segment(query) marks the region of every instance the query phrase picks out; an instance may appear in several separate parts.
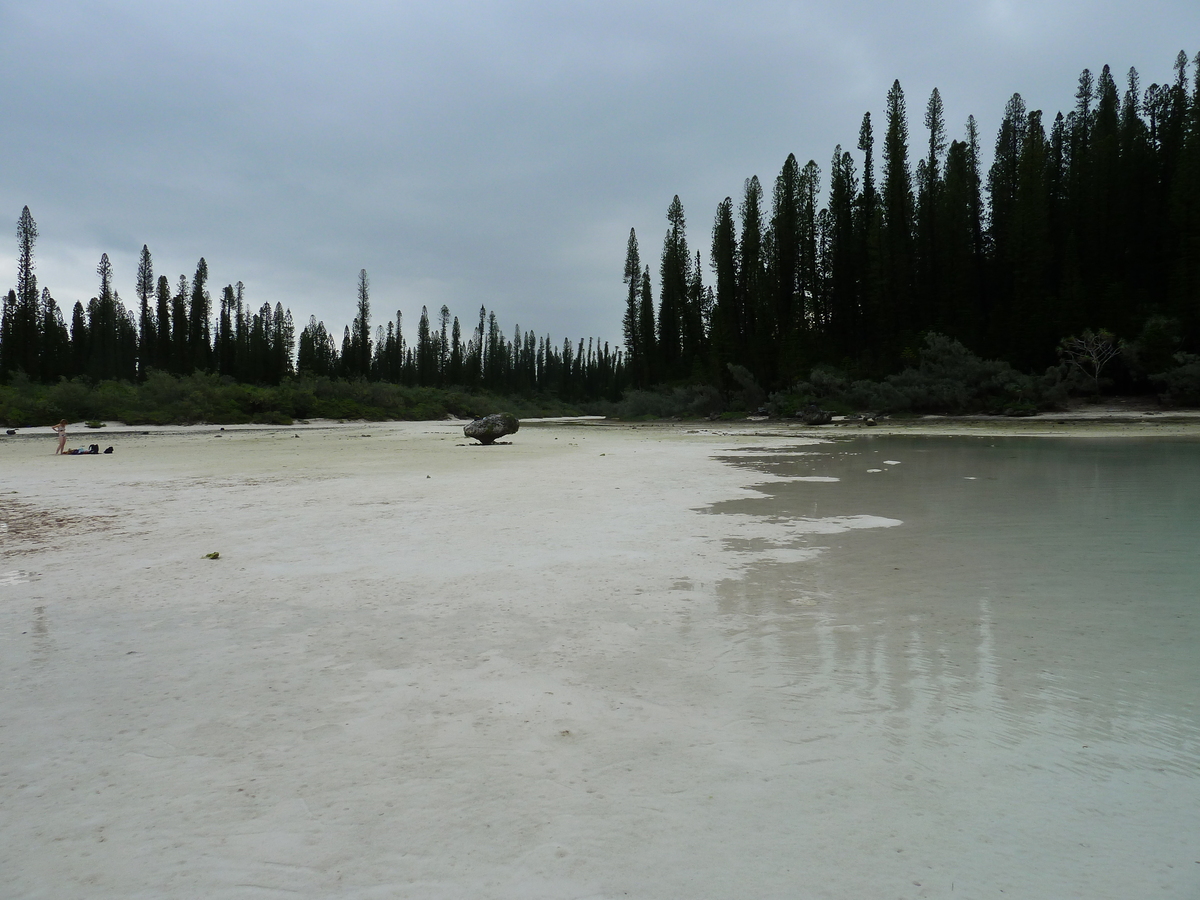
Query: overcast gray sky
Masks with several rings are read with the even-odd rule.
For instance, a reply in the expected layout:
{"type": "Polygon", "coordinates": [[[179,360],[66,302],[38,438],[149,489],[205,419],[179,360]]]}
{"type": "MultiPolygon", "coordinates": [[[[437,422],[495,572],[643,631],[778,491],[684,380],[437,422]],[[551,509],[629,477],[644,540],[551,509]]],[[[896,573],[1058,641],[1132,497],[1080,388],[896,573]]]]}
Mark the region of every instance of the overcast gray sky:
{"type": "Polygon", "coordinates": [[[15,225],[22,206],[28,204],[40,228],[36,274],[65,308],[96,294],[95,267],[102,251],[113,260],[118,291],[133,301],[137,253],[148,243],[159,275],[192,274],[201,255],[208,261],[214,299],[224,284],[242,280],[253,304],[282,302],[302,325],[313,313],[338,333],[352,316],[357,272],[369,271],[375,323],[402,309],[410,340],[422,305],[448,304],[468,330],[481,303],[495,310],[508,334],[515,323],[554,336],[620,338],[625,242],[633,226],[656,281],[667,203],[678,192],[688,217],[688,241],[707,258],[714,208],[756,173],[768,188],[789,151],[826,169],[836,143],[853,150],[864,110],[881,124],[885,94],[896,77],[906,92],[913,145],[921,144],[924,103],[935,85],[943,95],[950,137],[961,137],[967,114],[975,114],[989,150],[1007,97],[1015,91],[1048,116],[1071,105],[1079,70],[1111,64],[1120,86],[1130,65],[1141,72],[1143,86],[1169,80],[1175,53],[1200,45],[1200,4],[1194,0],[986,0],[791,2],[302,2],[0,0],[0,220],[12,223],[0,248],[0,285],[15,283],[15,225]]]}

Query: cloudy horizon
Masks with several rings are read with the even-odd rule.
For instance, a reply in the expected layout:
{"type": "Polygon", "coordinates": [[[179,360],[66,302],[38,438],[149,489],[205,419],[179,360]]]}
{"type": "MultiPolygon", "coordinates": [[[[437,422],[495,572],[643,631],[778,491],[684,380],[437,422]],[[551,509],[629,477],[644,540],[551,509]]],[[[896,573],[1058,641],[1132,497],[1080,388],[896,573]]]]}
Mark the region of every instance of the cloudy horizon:
{"type": "Polygon", "coordinates": [[[356,275],[364,267],[371,277],[373,321],[380,324],[401,309],[410,340],[421,308],[448,305],[469,332],[481,304],[495,311],[507,334],[517,325],[554,338],[620,340],[625,242],[633,226],[655,282],[668,203],[678,193],[687,212],[689,245],[707,260],[713,212],[724,196],[739,197],[744,179],[757,174],[767,190],[789,152],[827,170],[836,143],[853,152],[863,112],[871,111],[879,145],[886,91],[899,78],[907,99],[912,158],[921,154],[923,106],[936,85],[945,103],[948,135],[960,139],[968,114],[976,117],[989,154],[1006,100],[1015,91],[1048,116],[1071,107],[1079,71],[1109,64],[1122,91],[1131,65],[1140,72],[1143,86],[1168,81],[1184,36],[1200,35],[1200,5],[1171,0],[1141,4],[1050,2],[907,3],[888,7],[854,0],[842,4],[758,2],[735,7],[717,4],[355,3],[331,9],[319,4],[0,2],[1,70],[10,89],[0,97],[0,217],[12,223],[0,247],[0,285],[15,283],[15,220],[27,204],[38,224],[37,275],[65,309],[95,294],[99,254],[109,253],[120,293],[129,306],[142,244],[173,283],[205,257],[215,298],[224,284],[243,281],[251,304],[283,302],[301,327],[313,314],[338,335],[353,316],[356,275]]]}

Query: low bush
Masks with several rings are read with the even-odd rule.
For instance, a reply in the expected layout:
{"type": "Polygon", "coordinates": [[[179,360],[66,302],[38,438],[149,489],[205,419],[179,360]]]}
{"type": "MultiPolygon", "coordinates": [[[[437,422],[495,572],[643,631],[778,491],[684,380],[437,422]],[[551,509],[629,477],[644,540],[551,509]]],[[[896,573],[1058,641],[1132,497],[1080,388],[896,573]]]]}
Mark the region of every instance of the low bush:
{"type": "Polygon", "coordinates": [[[110,381],[92,385],[80,379],[49,385],[36,384],[19,374],[0,387],[0,422],[9,427],[27,427],[59,421],[110,420],[132,425],[261,423],[287,425],[298,419],[434,420],[454,416],[471,418],[504,409],[520,417],[578,415],[581,409],[553,397],[507,397],[461,388],[416,387],[365,381],[336,381],[325,378],[300,377],[276,386],[246,385],[210,373],[179,377],[154,371],[140,384],[110,381]]]}
{"type": "Polygon", "coordinates": [[[980,359],[957,341],[940,334],[928,334],[919,353],[919,363],[881,381],[853,380],[834,369],[820,367],[813,370],[808,380],[794,385],[791,390],[771,396],[771,410],[777,414],[790,415],[807,405],[816,405],[842,413],[857,412],[887,413],[912,412],[962,414],[975,412],[1021,414],[1034,410],[1063,408],[1068,400],[1062,370],[1052,367],[1042,376],[1025,375],[1003,361],[980,359]]]}
{"type": "Polygon", "coordinates": [[[1171,405],[1200,405],[1200,355],[1182,352],[1173,355],[1175,366],[1163,372],[1150,376],[1152,382],[1162,386],[1165,390],[1162,400],[1171,405]]]}
{"type": "Polygon", "coordinates": [[[706,384],[662,388],[658,390],[632,390],[627,392],[621,400],[616,402],[605,401],[587,406],[588,410],[608,417],[629,420],[642,419],[701,418],[720,414],[728,408],[719,388],[706,384]]]}

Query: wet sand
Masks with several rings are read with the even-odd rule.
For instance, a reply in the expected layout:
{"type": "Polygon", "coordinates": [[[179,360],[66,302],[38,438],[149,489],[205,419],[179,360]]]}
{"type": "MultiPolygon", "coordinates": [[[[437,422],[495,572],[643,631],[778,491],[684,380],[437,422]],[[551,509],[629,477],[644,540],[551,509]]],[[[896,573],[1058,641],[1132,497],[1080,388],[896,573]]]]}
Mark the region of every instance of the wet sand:
{"type": "MultiPolygon", "coordinates": [[[[910,435],[752,423],[718,427],[526,424],[507,447],[469,447],[453,422],[275,428],[104,430],[112,457],[52,458],[53,437],[0,441],[0,761],[0,897],[217,897],[987,897],[1194,897],[1200,887],[1195,638],[1200,620],[1175,526],[1196,507],[1195,455],[1135,467],[1132,485],[1149,499],[1174,478],[1176,504],[1143,503],[1139,515],[1163,526],[1154,540],[1128,542],[1120,526],[1096,532],[1126,580],[1146,587],[1133,612],[1111,596],[1081,606],[1082,591],[1055,582],[1052,554],[1009,572],[1058,532],[1048,525],[1021,546],[1019,535],[1080,511],[1026,501],[1067,480],[1061,499],[1092,491],[1084,516],[1101,517],[1110,457],[1039,457],[1048,441],[984,451],[984,426],[956,425],[978,436],[936,447],[912,435],[948,426],[904,424],[910,435]],[[997,521],[1012,539],[980,554],[997,521]]],[[[1017,421],[1015,428],[1086,428],[1017,421]]],[[[1129,503],[1111,504],[1121,526],[1129,503]]],[[[1160,437],[1164,426],[1129,425],[1160,437]]]]}

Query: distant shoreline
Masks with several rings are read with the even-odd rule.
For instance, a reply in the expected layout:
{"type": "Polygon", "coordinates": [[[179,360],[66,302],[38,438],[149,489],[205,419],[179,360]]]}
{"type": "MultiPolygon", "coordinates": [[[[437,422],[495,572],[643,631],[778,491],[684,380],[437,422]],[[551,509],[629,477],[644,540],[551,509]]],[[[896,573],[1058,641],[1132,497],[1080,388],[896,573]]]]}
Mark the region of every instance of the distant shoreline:
{"type": "MultiPolygon", "coordinates": [[[[582,426],[612,428],[654,428],[678,433],[767,435],[841,438],[864,435],[995,436],[1080,436],[1105,437],[1200,436],[1200,409],[1157,410],[1125,404],[1095,404],[1065,412],[1016,417],[981,415],[918,415],[880,416],[869,426],[861,418],[838,416],[828,425],[810,426],[792,418],[751,416],[715,420],[699,419],[624,420],[593,415],[521,418],[522,427],[582,426]]],[[[68,423],[72,440],[89,435],[168,434],[178,433],[308,431],[343,428],[352,429],[398,423],[460,426],[470,422],[469,418],[447,417],[427,420],[313,419],[288,423],[197,423],[152,425],[105,421],[100,428],[87,427],[84,422],[68,423]]],[[[14,435],[0,435],[0,439],[43,437],[49,434],[48,426],[26,426],[13,429],[14,435]]]]}

